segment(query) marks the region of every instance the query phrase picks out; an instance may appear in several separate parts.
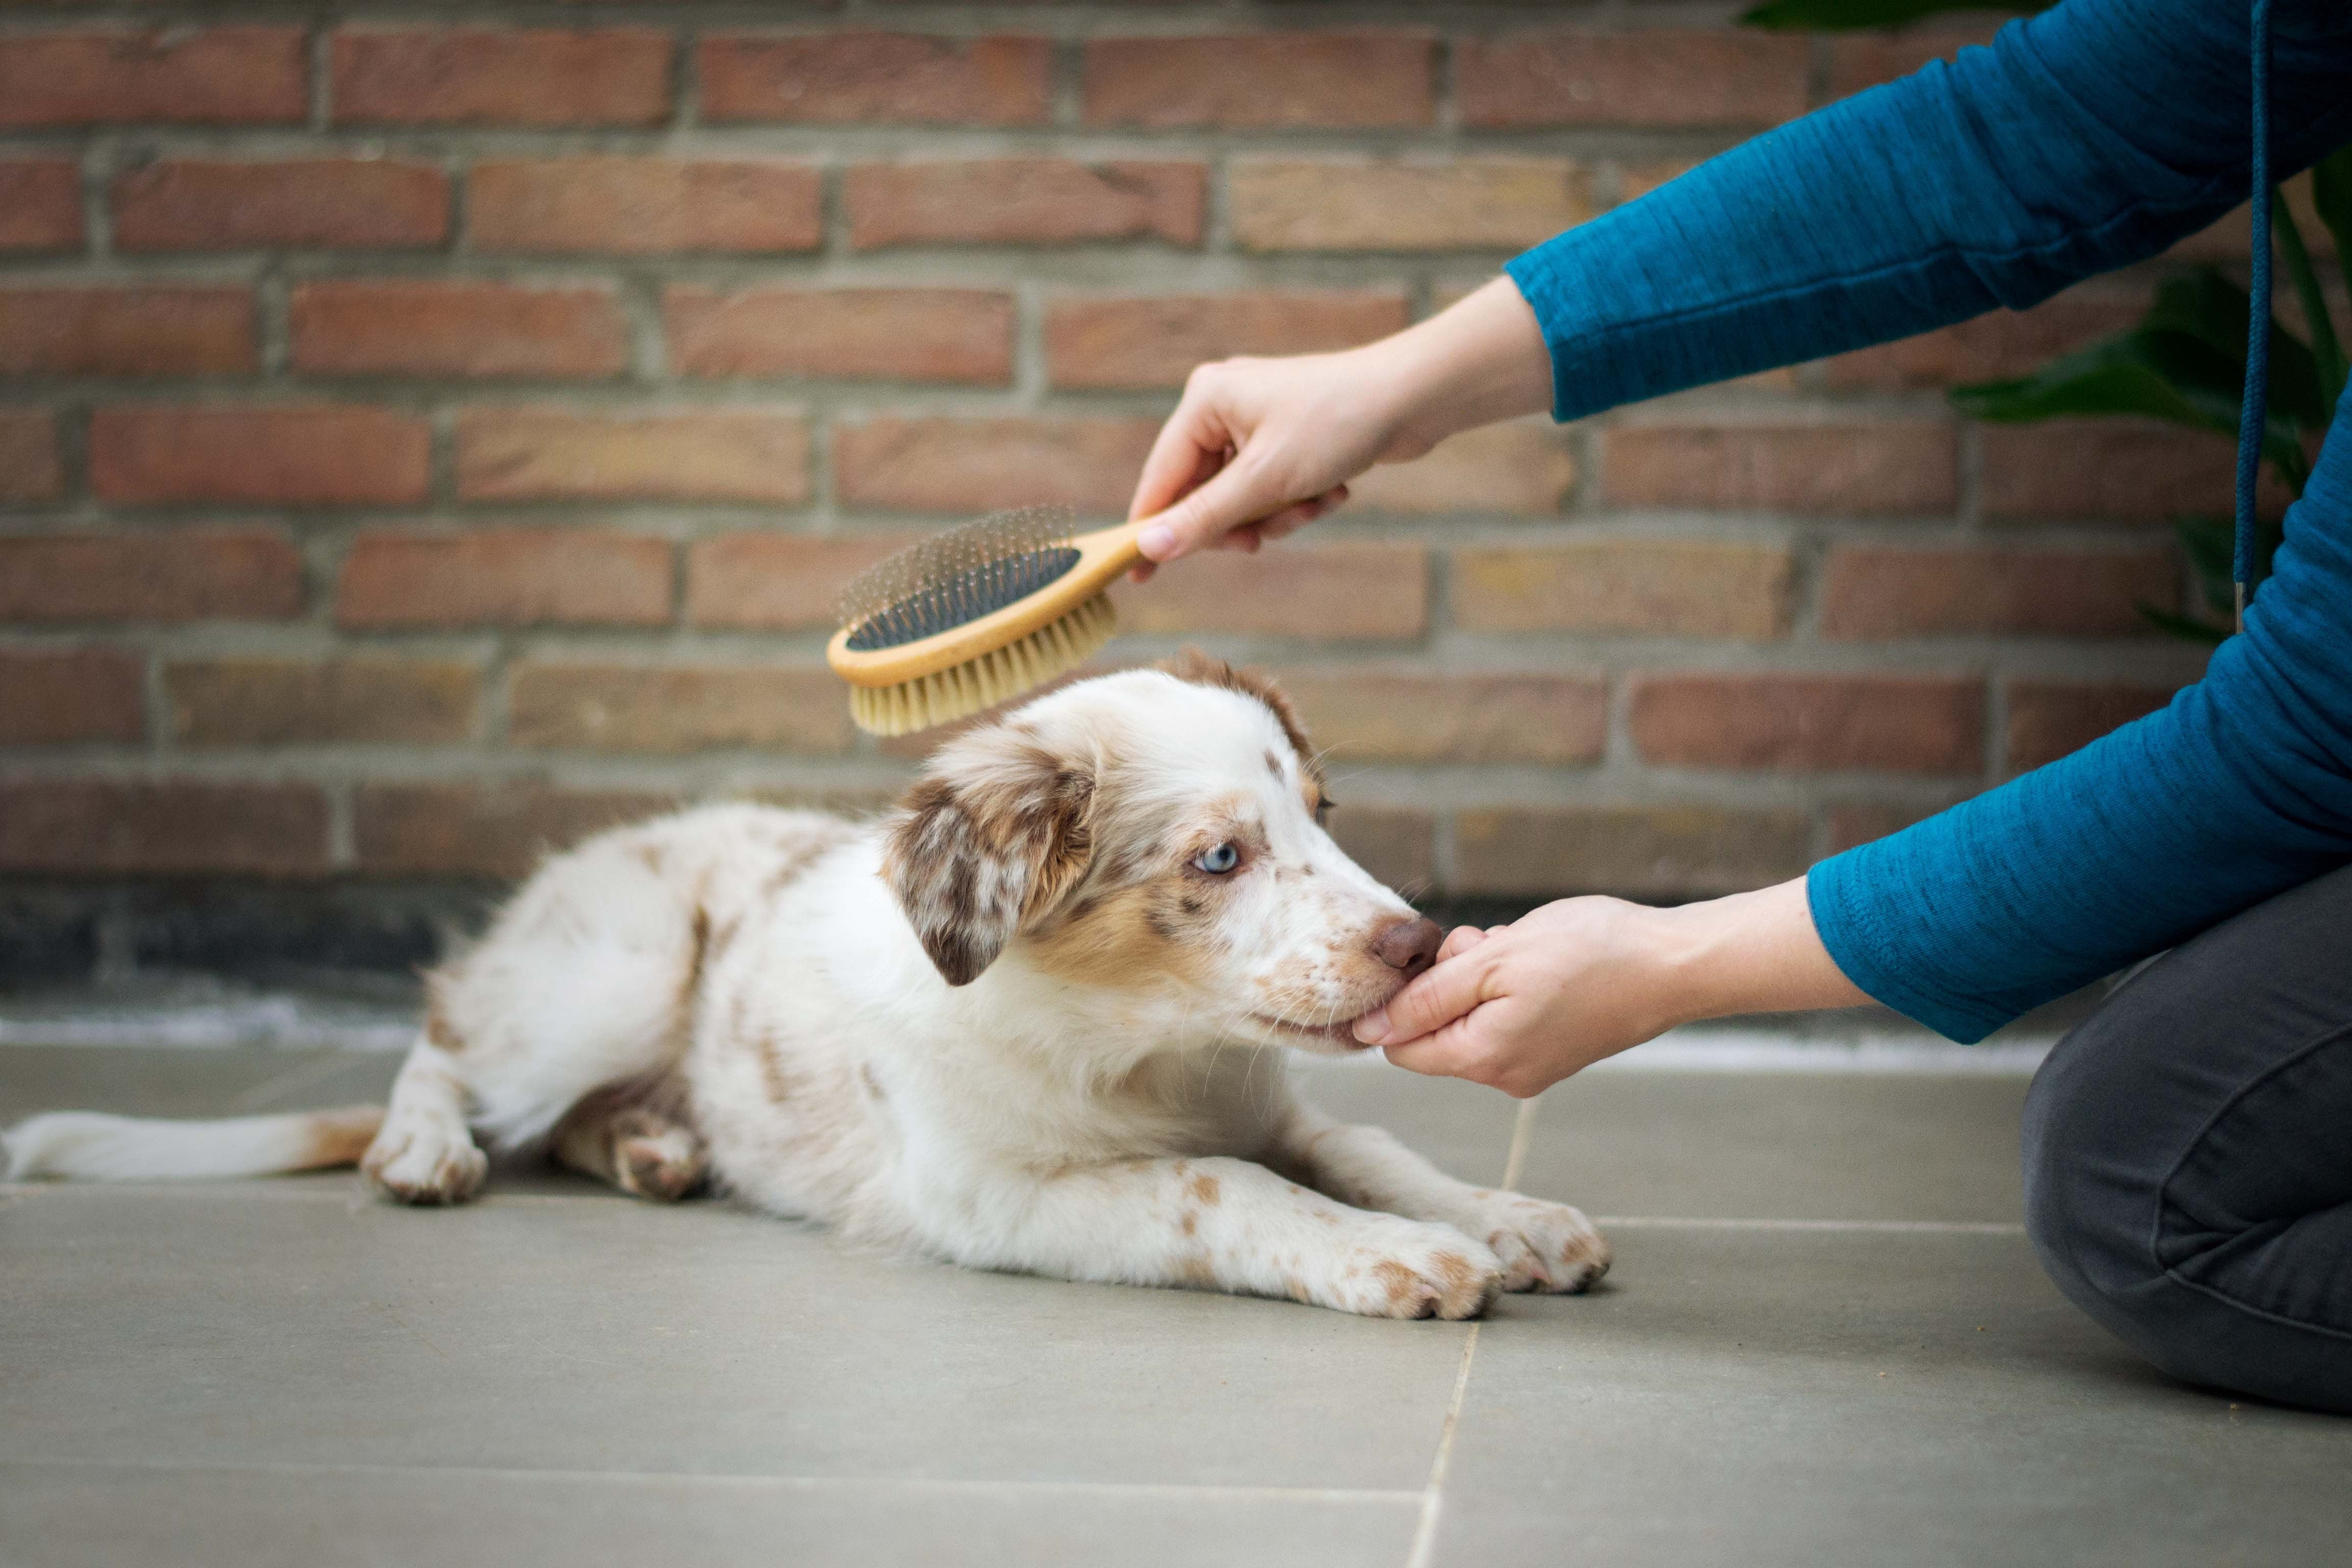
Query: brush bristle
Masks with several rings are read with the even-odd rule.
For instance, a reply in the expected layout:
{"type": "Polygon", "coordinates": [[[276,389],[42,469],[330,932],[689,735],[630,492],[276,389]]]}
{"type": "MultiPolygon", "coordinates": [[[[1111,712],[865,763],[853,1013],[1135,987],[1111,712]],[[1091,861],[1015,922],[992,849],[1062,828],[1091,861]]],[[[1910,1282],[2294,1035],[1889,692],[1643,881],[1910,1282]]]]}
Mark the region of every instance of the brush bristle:
{"type": "Polygon", "coordinates": [[[1032,595],[1066,574],[1080,557],[1067,542],[1075,522],[1066,509],[1041,507],[1003,512],[933,535],[892,555],[852,579],[840,593],[838,624],[852,632],[846,647],[860,652],[898,647],[965,625],[1032,595]]]}
{"type": "Polygon", "coordinates": [[[1107,595],[1098,593],[1065,616],[1006,647],[987,653],[975,659],[908,682],[884,688],[851,688],[851,713],[857,727],[883,737],[905,734],[966,718],[1009,700],[1082,664],[1110,639],[1116,628],[1116,614],[1107,595]]]}

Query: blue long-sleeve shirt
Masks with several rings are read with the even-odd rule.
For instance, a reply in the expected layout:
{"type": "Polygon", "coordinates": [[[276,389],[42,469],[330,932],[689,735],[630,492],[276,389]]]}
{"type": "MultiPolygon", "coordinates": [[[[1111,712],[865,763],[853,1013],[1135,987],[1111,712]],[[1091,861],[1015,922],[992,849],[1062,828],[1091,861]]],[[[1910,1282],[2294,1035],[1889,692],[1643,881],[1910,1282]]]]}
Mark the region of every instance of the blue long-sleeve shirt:
{"type": "MultiPolygon", "coordinates": [[[[2002,29],[1992,44],[1790,122],[1515,259],[1507,268],[1536,311],[1550,349],[1558,418],[1927,331],[2000,307],[2026,308],[2083,277],[2153,256],[2247,199],[2251,179],[2248,0],[2072,0],[2002,29]]],[[[2352,397],[2346,397],[2241,634],[2163,710],[1924,823],[1816,865],[1807,885],[1817,929],[1840,967],[1866,993],[1955,1039],[1975,1040],[2021,1013],[2352,859],[2352,397]]],[[[2301,169],[2352,138],[2352,7],[2338,0],[2273,0],[2271,110],[2275,178],[2301,169]]]]}

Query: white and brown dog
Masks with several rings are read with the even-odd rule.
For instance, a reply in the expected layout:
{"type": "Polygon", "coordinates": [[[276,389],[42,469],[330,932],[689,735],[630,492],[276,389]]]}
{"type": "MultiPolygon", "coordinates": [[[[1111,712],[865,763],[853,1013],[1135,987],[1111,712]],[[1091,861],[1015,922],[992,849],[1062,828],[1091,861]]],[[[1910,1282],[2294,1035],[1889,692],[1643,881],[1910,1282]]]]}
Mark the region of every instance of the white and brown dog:
{"type": "Polygon", "coordinates": [[[357,1162],[373,1186],[404,1203],[454,1203],[474,1194],[488,1168],[477,1134],[499,1149],[543,1144],[566,1163],[647,1199],[676,1199],[709,1181],[761,1207],[967,1265],[1091,1280],[1223,1289],[1390,1317],[1470,1317],[1500,1290],[1579,1291],[1607,1268],[1607,1245],[1577,1209],[1451,1180],[1378,1129],[1343,1125],[1294,1099],[1259,1046],[1348,1053],[1348,1021],[1385,1002],[1432,959],[1440,933],[1343,854],[1318,824],[1327,803],[1317,761],[1279,692],[1214,660],[1191,654],[1171,666],[1076,682],[940,746],[896,813],[875,825],[745,805],[707,806],[604,834],[548,861],[514,898],[477,948],[431,976],[428,1020],[384,1108],[185,1123],[66,1113],[33,1118],[9,1134],[10,1174],[133,1179],[255,1173],[357,1162]]]}

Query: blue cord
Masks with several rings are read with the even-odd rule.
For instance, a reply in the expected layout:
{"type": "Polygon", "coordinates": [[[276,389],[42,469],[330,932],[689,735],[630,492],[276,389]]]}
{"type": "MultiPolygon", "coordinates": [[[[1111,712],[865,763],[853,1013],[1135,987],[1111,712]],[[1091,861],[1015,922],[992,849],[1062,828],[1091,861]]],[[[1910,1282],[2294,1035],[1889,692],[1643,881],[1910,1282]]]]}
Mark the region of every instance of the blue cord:
{"type": "Polygon", "coordinates": [[[2255,500],[2267,424],[2268,359],[2272,310],[2272,241],[2268,91],[2270,55],[2269,23],[2270,0],[2252,0],[2251,27],[2252,149],[2252,278],[2247,358],[2237,456],[2232,571],[2237,624],[2242,630],[2244,608],[2252,578],[2255,539],[2255,500]]]}

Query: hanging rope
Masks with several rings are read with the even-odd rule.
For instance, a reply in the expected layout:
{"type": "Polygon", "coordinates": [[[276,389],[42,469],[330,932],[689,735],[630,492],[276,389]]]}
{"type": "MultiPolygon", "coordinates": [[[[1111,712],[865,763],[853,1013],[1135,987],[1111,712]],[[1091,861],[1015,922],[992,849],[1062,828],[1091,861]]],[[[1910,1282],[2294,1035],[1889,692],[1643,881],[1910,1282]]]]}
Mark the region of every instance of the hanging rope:
{"type": "Polygon", "coordinates": [[[2256,531],[2255,501],[2267,426],[2268,363],[2272,310],[2272,200],[2268,100],[2270,0],[2252,0],[2251,25],[2252,90],[2252,267],[2249,332],[2237,457],[2232,571],[2236,627],[2242,631],[2253,574],[2256,531]]]}

